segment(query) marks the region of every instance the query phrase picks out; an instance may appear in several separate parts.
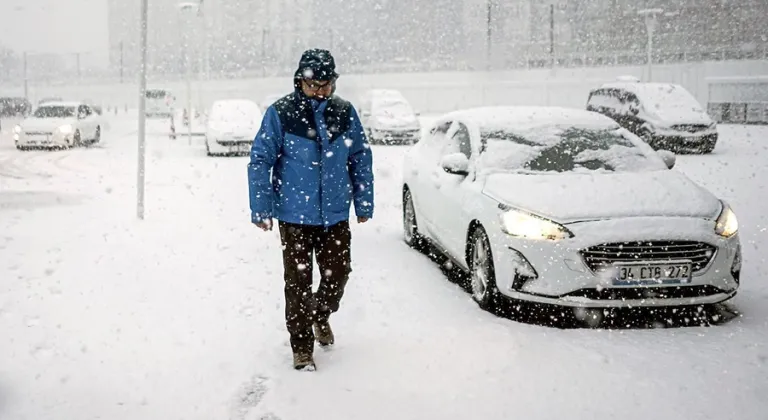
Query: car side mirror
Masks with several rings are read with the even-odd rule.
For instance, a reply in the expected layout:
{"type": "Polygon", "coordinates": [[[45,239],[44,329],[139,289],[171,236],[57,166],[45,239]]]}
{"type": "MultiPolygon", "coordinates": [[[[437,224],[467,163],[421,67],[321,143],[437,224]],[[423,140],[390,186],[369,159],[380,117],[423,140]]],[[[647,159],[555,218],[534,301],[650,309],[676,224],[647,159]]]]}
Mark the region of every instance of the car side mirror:
{"type": "Polygon", "coordinates": [[[415,111],[415,116],[419,117],[420,115],[421,117],[421,112],[419,111],[415,111]]]}
{"type": "Polygon", "coordinates": [[[441,166],[445,172],[452,174],[457,175],[465,176],[469,174],[469,160],[465,154],[461,153],[453,153],[444,156],[441,160],[441,166]]]}
{"type": "Polygon", "coordinates": [[[662,159],[668,168],[668,169],[672,169],[675,166],[676,162],[676,156],[673,152],[666,150],[658,150],[657,153],[662,159]]]}

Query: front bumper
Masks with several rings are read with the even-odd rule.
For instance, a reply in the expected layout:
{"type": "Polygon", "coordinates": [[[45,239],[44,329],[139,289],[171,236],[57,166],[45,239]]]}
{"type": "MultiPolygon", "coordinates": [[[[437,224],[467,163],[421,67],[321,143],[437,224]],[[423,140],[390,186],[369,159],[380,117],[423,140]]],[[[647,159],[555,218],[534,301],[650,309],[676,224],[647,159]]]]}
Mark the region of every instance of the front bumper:
{"type": "Polygon", "coordinates": [[[59,148],[68,147],[73,144],[73,134],[71,133],[65,135],[57,131],[52,132],[38,131],[26,131],[19,133],[14,133],[13,137],[17,148],[42,148],[59,148]]]}
{"type": "Polygon", "coordinates": [[[207,137],[207,143],[208,149],[211,154],[246,154],[250,152],[253,143],[253,139],[246,136],[220,136],[215,137],[207,137]]]}
{"type": "Polygon", "coordinates": [[[370,135],[370,142],[377,144],[385,144],[389,145],[394,144],[398,144],[409,145],[417,143],[420,137],[421,129],[409,129],[405,130],[395,129],[388,129],[380,128],[378,129],[372,129],[370,135]]]}
{"type": "Polygon", "coordinates": [[[661,149],[676,152],[699,152],[705,150],[709,150],[713,149],[717,142],[718,138],[718,132],[709,132],[704,134],[692,133],[672,133],[654,134],[651,146],[655,149],[661,149]]]}
{"type": "MultiPolygon", "coordinates": [[[[714,233],[714,222],[701,219],[675,218],[638,218],[608,221],[586,222],[567,226],[574,234],[574,238],[561,241],[535,241],[516,238],[500,234],[494,245],[494,260],[497,284],[500,293],[513,299],[573,307],[602,308],[678,306],[719,303],[732,298],[738,290],[741,254],[738,234],[730,238],[722,238],[714,233]],[[705,262],[697,265],[688,283],[673,284],[616,285],[613,281],[612,275],[593,270],[586,262],[584,250],[601,244],[635,242],[680,241],[703,244],[713,251],[705,262]],[[739,269],[734,270],[734,261],[739,257],[739,269]]],[[[659,251],[654,258],[643,260],[632,260],[632,263],[665,263],[664,251],[659,251]]],[[[673,257],[676,262],[681,260],[679,254],[673,257]]]]}

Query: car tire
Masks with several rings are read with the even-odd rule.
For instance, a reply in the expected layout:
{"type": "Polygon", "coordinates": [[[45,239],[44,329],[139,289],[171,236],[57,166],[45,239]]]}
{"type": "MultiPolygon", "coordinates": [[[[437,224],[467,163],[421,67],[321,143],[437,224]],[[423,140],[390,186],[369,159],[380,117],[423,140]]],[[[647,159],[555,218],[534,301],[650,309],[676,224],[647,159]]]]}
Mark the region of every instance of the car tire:
{"type": "Polygon", "coordinates": [[[81,134],[79,130],[76,130],[73,136],[72,142],[69,146],[69,148],[80,147],[82,143],[81,134]]]}
{"type": "Polygon", "coordinates": [[[467,264],[469,268],[468,282],[467,286],[473,300],[484,310],[494,313],[497,309],[499,305],[499,294],[496,282],[492,251],[490,246],[490,242],[484,229],[480,226],[473,229],[469,236],[467,247],[467,264]]]}
{"type": "Polygon", "coordinates": [[[408,188],[406,188],[403,193],[403,217],[404,241],[408,246],[421,252],[424,252],[427,248],[426,239],[418,232],[418,225],[416,217],[415,207],[412,194],[408,188]]]}

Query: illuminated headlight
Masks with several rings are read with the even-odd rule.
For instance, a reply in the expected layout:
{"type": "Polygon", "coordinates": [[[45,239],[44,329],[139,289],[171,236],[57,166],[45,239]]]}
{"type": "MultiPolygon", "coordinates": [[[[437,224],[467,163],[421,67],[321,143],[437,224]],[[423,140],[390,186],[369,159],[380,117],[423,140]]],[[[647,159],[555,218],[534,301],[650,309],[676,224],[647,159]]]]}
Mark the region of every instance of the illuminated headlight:
{"type": "Polygon", "coordinates": [[[22,131],[22,127],[20,125],[16,125],[13,130],[14,133],[16,134],[20,134],[22,131]]]}
{"type": "Polygon", "coordinates": [[[73,128],[71,125],[67,124],[59,127],[58,130],[61,134],[66,135],[71,134],[73,130],[73,128]]]}
{"type": "Polygon", "coordinates": [[[573,237],[573,234],[565,227],[549,220],[514,210],[510,210],[501,214],[501,226],[503,231],[509,235],[531,239],[552,240],[560,240],[573,237]]]}
{"type": "Polygon", "coordinates": [[[738,231],[738,222],[735,214],[727,204],[723,202],[723,209],[716,222],[715,231],[718,235],[729,238],[735,235],[738,231]]]}

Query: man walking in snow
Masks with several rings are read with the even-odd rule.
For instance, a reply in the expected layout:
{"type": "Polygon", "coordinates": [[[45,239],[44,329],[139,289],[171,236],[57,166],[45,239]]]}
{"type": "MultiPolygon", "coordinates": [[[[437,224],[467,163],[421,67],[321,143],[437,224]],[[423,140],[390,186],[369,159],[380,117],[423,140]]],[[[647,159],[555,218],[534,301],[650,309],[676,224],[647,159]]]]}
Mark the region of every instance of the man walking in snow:
{"type": "Polygon", "coordinates": [[[313,352],[315,339],[323,348],[334,344],[334,336],[329,323],[329,316],[337,311],[351,270],[351,238],[349,222],[350,205],[353,201],[358,223],[366,223],[373,215],[373,187],[372,154],[356,111],[350,103],[334,95],[337,77],[334,59],[328,50],[312,49],[304,52],[294,77],[294,92],[278,100],[266,110],[261,127],[253,143],[248,171],[251,221],[264,231],[273,229],[272,218],[277,219],[282,243],[286,308],[286,324],[290,337],[295,370],[315,370],[313,352]],[[317,293],[312,293],[313,253],[317,261],[321,277],[317,293]]]}

